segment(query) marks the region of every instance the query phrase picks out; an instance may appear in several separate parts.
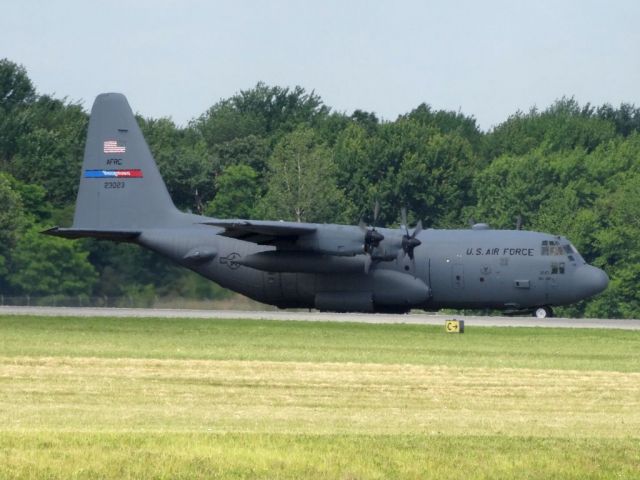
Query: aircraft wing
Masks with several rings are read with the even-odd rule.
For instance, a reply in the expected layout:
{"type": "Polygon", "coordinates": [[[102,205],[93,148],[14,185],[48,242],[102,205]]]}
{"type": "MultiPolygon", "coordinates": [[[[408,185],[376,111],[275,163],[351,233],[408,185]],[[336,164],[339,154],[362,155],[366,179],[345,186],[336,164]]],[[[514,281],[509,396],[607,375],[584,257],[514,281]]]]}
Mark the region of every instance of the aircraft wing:
{"type": "Polygon", "coordinates": [[[219,235],[251,242],[262,245],[273,245],[279,243],[283,243],[295,242],[300,236],[307,235],[314,233],[317,229],[316,225],[291,222],[247,220],[234,219],[230,220],[219,220],[203,223],[207,225],[220,227],[224,229],[219,235]]]}

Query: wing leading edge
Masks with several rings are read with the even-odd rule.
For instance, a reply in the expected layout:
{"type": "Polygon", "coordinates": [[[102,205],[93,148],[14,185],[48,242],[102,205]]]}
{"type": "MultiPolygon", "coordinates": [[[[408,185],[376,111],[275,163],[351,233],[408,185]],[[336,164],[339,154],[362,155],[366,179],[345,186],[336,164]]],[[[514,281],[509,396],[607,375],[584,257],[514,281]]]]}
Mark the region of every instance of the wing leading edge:
{"type": "Polygon", "coordinates": [[[203,224],[219,227],[225,229],[219,235],[263,245],[274,245],[278,243],[291,243],[296,242],[299,237],[312,234],[317,231],[317,226],[310,224],[304,224],[292,222],[247,220],[235,219],[228,220],[219,220],[208,222],[203,222],[203,224]]]}

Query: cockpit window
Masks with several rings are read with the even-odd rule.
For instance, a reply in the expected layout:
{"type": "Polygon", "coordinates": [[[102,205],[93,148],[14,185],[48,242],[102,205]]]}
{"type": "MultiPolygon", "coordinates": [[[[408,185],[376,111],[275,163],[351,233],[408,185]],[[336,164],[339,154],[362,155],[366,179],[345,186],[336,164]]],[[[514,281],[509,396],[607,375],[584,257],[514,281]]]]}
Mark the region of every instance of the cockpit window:
{"type": "Polygon", "coordinates": [[[569,244],[563,246],[566,252],[567,252],[567,256],[571,262],[576,262],[580,264],[586,264],[586,262],[574,245],[570,243],[567,243],[569,244]]]}
{"type": "Polygon", "coordinates": [[[550,240],[543,240],[541,247],[541,255],[546,256],[548,255],[553,256],[561,256],[565,254],[564,250],[558,241],[550,240]]]}

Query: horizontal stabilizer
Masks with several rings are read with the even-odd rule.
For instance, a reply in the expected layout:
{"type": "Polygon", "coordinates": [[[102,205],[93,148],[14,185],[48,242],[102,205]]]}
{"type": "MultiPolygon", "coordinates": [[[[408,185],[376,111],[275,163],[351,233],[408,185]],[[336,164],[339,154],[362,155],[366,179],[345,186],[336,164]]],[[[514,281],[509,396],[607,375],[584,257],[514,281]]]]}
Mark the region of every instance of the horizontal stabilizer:
{"type": "Polygon", "coordinates": [[[69,239],[88,238],[94,238],[118,241],[133,241],[140,235],[140,231],[108,230],[79,229],[54,227],[40,233],[69,239]]]}

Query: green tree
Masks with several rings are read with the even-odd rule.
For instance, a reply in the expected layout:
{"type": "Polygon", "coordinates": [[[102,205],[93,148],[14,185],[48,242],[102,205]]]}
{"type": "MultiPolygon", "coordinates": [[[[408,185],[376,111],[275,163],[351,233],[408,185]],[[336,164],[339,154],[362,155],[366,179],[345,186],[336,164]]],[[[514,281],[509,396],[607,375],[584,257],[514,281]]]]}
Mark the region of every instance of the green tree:
{"type": "Polygon", "coordinates": [[[6,57],[0,60],[0,105],[4,111],[9,111],[20,105],[26,105],[32,102],[35,97],[35,90],[31,81],[28,76],[24,67],[8,60],[6,57]]]}
{"type": "Polygon", "coordinates": [[[211,201],[205,210],[205,215],[214,216],[220,218],[252,218],[256,202],[259,197],[258,175],[252,168],[246,165],[231,165],[225,169],[221,175],[216,178],[216,195],[213,201],[211,201]]]}
{"type": "Polygon", "coordinates": [[[193,125],[202,136],[209,148],[219,144],[252,135],[261,136],[266,134],[266,121],[260,113],[251,111],[247,112],[239,111],[230,99],[219,103],[210,108],[207,112],[198,119],[193,125]]]}
{"type": "Polygon", "coordinates": [[[467,116],[460,112],[440,110],[434,110],[428,105],[423,103],[402,118],[414,120],[425,126],[434,127],[442,133],[447,134],[455,133],[466,139],[475,151],[479,150],[482,140],[482,133],[477,124],[476,119],[472,116],[467,116]]]}
{"type": "Polygon", "coordinates": [[[619,108],[615,108],[608,104],[603,105],[597,108],[596,113],[597,117],[610,122],[614,125],[616,130],[620,135],[627,136],[635,132],[640,132],[640,108],[628,103],[622,103],[619,108]]]}
{"type": "Polygon", "coordinates": [[[495,228],[513,228],[517,216],[522,216],[525,225],[529,225],[536,216],[542,203],[546,201],[554,190],[562,187],[556,171],[546,155],[538,150],[522,156],[502,156],[495,160],[486,168],[477,174],[474,179],[474,190],[477,197],[477,205],[467,213],[477,220],[489,223],[495,228]]]}
{"type": "Polygon", "coordinates": [[[443,133],[436,127],[411,118],[401,118],[397,122],[385,124],[373,129],[354,123],[345,129],[336,143],[334,151],[338,172],[339,186],[348,192],[349,199],[356,207],[356,211],[366,213],[371,211],[371,206],[378,200],[383,207],[380,217],[381,224],[391,224],[399,221],[401,207],[406,206],[414,217],[413,221],[423,219],[431,226],[450,226],[462,223],[461,210],[470,201],[472,176],[476,167],[476,158],[470,143],[457,132],[443,133]]]}
{"type": "Polygon", "coordinates": [[[267,160],[270,155],[272,150],[269,139],[253,135],[248,135],[243,137],[220,143],[211,148],[214,174],[220,175],[223,170],[233,165],[245,165],[251,167],[258,175],[263,175],[267,169],[267,160]]]}
{"type": "Polygon", "coordinates": [[[204,142],[196,131],[189,129],[179,129],[169,118],[151,119],[138,118],[147,141],[173,200],[177,207],[181,209],[201,212],[204,204],[211,200],[215,194],[212,183],[213,175],[213,162],[204,142]]]}
{"type": "Polygon", "coordinates": [[[391,205],[406,205],[415,218],[424,220],[427,225],[435,227],[455,227],[465,223],[462,213],[464,206],[470,202],[472,177],[476,160],[470,143],[457,133],[426,132],[424,127],[407,126],[406,136],[401,142],[409,142],[409,146],[403,149],[401,160],[392,185],[392,194],[389,199],[391,205]],[[413,135],[424,139],[408,140],[413,135]]]}
{"type": "Polygon", "coordinates": [[[267,182],[267,191],[260,204],[258,211],[267,218],[289,220],[301,222],[328,222],[342,219],[346,210],[343,192],[336,186],[335,169],[329,149],[318,141],[313,131],[307,127],[301,127],[286,136],[277,144],[269,161],[269,170],[267,182]]]}
{"type": "Polygon", "coordinates": [[[25,68],[5,58],[0,60],[0,161],[6,164],[15,154],[18,138],[27,130],[28,124],[23,113],[24,109],[32,103],[36,97],[35,90],[25,68]]]}
{"type": "Polygon", "coordinates": [[[304,88],[297,86],[292,89],[286,87],[272,86],[260,82],[252,89],[241,91],[230,99],[230,102],[236,110],[245,114],[252,114],[263,119],[266,133],[289,132],[296,128],[299,124],[306,123],[312,124],[315,120],[328,114],[329,108],[324,105],[321,98],[314,92],[307,92],[304,88]]]}
{"type": "Polygon", "coordinates": [[[19,180],[28,184],[34,183],[42,186],[47,193],[47,199],[56,207],[61,207],[76,197],[78,181],[83,155],[88,119],[80,104],[70,104],[45,96],[40,96],[36,101],[25,109],[23,113],[28,124],[28,129],[17,139],[17,149],[7,169],[19,180]]]}
{"type": "Polygon", "coordinates": [[[243,90],[229,98],[217,103],[191,125],[203,136],[209,147],[225,142],[250,135],[263,136],[280,135],[292,131],[299,125],[303,123],[312,124],[327,116],[329,112],[329,108],[323,105],[321,98],[313,92],[307,93],[304,88],[298,86],[292,89],[275,86],[268,86],[260,81],[253,89],[243,90]]]}
{"type": "Polygon", "coordinates": [[[611,286],[607,293],[615,299],[613,303],[609,297],[603,298],[591,308],[590,313],[627,318],[637,318],[640,311],[640,293],[637,287],[640,281],[640,194],[640,172],[630,172],[626,179],[620,183],[612,193],[598,198],[595,208],[600,218],[601,227],[596,229],[595,233],[598,256],[595,260],[596,264],[605,268],[611,277],[611,286]]]}
{"type": "Polygon", "coordinates": [[[597,146],[615,137],[615,124],[604,116],[598,116],[590,105],[580,106],[575,99],[564,97],[542,112],[533,107],[528,113],[518,112],[496,127],[486,138],[486,152],[489,158],[494,158],[504,154],[522,155],[537,149],[552,152],[581,148],[590,151],[594,150],[597,146]]]}
{"type": "Polygon", "coordinates": [[[47,221],[51,217],[52,207],[46,198],[47,196],[46,190],[40,185],[33,183],[27,183],[21,182],[12,178],[12,187],[20,197],[25,211],[32,217],[32,221],[37,222],[47,221]]]}
{"type": "Polygon", "coordinates": [[[25,232],[18,241],[12,253],[11,266],[12,270],[8,278],[8,283],[17,293],[33,295],[89,295],[97,278],[97,273],[93,266],[87,261],[88,252],[84,249],[81,243],[43,235],[40,232],[40,227],[34,226],[25,232]]]}
{"type": "MultiPolygon", "coordinates": [[[[339,136],[333,149],[333,156],[336,167],[336,174],[337,184],[345,193],[354,208],[349,217],[353,222],[359,217],[363,217],[370,221],[370,216],[374,203],[377,201],[386,206],[380,192],[380,184],[386,173],[383,163],[382,154],[384,144],[378,135],[377,128],[369,128],[358,121],[354,121],[347,126],[339,136]]],[[[386,208],[381,213],[385,214],[386,208]]]]}
{"type": "Polygon", "coordinates": [[[10,257],[14,248],[27,221],[20,196],[12,185],[16,181],[7,174],[0,172],[0,204],[3,208],[0,212],[0,288],[4,291],[7,287],[7,279],[10,274],[9,265],[10,257]]]}

